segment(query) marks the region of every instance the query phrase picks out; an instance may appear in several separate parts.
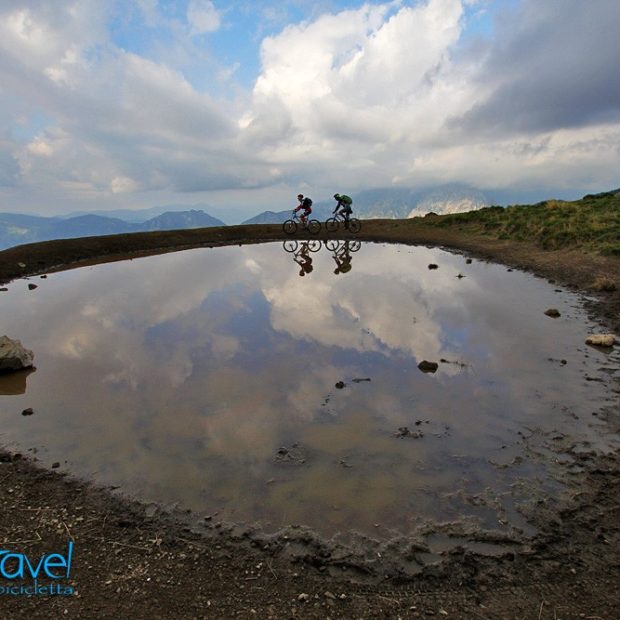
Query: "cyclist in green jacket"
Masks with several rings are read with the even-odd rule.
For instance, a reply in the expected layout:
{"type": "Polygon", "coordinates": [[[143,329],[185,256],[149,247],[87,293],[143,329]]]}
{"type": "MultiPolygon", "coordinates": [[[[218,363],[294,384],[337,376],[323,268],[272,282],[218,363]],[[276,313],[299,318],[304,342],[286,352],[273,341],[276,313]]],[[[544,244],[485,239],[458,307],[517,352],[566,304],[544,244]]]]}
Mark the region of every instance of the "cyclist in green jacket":
{"type": "Polygon", "coordinates": [[[336,214],[337,213],[344,216],[347,227],[349,219],[352,214],[352,200],[349,196],[336,193],[333,198],[337,200],[337,204],[332,214],[336,214]]]}

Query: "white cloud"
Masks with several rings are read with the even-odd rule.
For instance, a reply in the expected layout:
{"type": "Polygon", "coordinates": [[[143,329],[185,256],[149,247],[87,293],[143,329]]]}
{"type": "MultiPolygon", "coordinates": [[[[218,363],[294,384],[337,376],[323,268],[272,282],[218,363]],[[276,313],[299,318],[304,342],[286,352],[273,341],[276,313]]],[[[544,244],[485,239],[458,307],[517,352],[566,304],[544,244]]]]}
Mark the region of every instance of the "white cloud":
{"type": "Polygon", "coordinates": [[[235,64],[218,64],[196,36],[222,28],[221,16],[214,2],[191,0],[184,19],[169,16],[154,0],[135,0],[122,11],[114,3],[24,0],[0,6],[0,116],[19,131],[4,133],[0,145],[0,181],[19,205],[28,191],[65,205],[68,197],[128,200],[136,192],[234,192],[267,186],[278,197],[289,188],[308,187],[316,197],[336,186],[358,190],[368,187],[463,182],[485,188],[543,186],[555,188],[616,186],[620,165],[617,87],[614,78],[616,52],[614,3],[602,0],[586,10],[573,2],[577,16],[559,14],[560,7],[521,0],[507,17],[499,14],[496,39],[474,41],[464,36],[468,11],[487,9],[486,0],[473,10],[465,0],[427,0],[364,5],[344,11],[320,13],[322,5],[306,10],[308,18],[262,40],[260,73],[251,92],[235,91],[229,100],[216,93],[217,76],[234,73],[235,64]],[[130,52],[114,41],[108,25],[124,17],[167,34],[152,50],[130,52]],[[566,31],[583,22],[578,63],[562,63],[566,31]],[[203,68],[214,79],[198,91],[194,74],[203,68]],[[527,48],[524,43],[537,33],[536,44],[527,48]],[[32,131],[26,139],[13,137],[32,131]]]}
{"type": "Polygon", "coordinates": [[[202,34],[217,31],[220,26],[220,15],[213,3],[209,0],[190,0],[187,12],[187,17],[190,27],[192,35],[202,34]]]}

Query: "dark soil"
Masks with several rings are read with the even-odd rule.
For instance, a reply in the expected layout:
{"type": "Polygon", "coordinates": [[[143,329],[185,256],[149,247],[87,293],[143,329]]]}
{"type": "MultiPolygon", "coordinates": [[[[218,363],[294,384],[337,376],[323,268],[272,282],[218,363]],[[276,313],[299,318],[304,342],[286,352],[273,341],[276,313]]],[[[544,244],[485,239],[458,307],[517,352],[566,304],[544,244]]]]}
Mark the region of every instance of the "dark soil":
{"type": "MultiPolygon", "coordinates": [[[[526,546],[510,547],[500,557],[481,556],[459,546],[412,578],[388,570],[371,575],[335,556],[328,543],[321,546],[302,531],[262,540],[206,522],[190,529],[186,515],[168,513],[50,469],[46,470],[27,457],[0,451],[0,548],[25,553],[35,561],[44,553],[64,552],[70,539],[75,544],[70,581],[76,592],[71,596],[0,596],[0,618],[414,618],[426,617],[512,619],[620,618],[620,455],[578,454],[582,473],[571,477],[570,494],[560,500],[539,499],[527,516],[539,532],[526,546]],[[286,551],[295,546],[295,556],[286,551]]],[[[473,258],[501,262],[588,293],[591,314],[610,331],[620,331],[620,292],[591,293],[595,281],[603,276],[620,287],[620,260],[572,250],[545,251],[523,242],[497,241],[430,227],[416,221],[377,220],[363,223],[362,240],[437,245],[469,253],[473,258]]],[[[236,226],[232,227],[64,240],[27,245],[0,252],[0,284],[14,279],[89,264],[194,247],[283,239],[280,226],[236,226]]],[[[620,432],[620,407],[614,402],[601,415],[612,433],[620,432]]],[[[9,583],[0,576],[0,588],[9,583]]],[[[617,380],[611,389],[620,392],[617,380]]]]}

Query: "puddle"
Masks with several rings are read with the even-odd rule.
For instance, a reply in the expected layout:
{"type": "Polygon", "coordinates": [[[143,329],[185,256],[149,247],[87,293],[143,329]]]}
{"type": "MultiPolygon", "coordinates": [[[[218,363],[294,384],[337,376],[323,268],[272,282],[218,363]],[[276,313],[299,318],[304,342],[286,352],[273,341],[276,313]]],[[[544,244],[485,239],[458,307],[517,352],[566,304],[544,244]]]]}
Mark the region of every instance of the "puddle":
{"type": "MultiPolygon", "coordinates": [[[[14,281],[0,299],[0,333],[16,338],[35,352],[36,371],[0,379],[1,443],[36,452],[43,463],[61,462],[61,468],[150,501],[177,505],[225,522],[260,525],[266,533],[297,523],[326,536],[356,531],[379,540],[432,523],[466,522],[487,530],[532,532],[518,507],[528,493],[559,494],[565,469],[575,464],[567,455],[583,449],[608,452],[620,444],[593,413],[610,403],[608,381],[619,376],[618,354],[596,351],[583,344],[592,327],[577,296],[531,276],[431,248],[366,244],[347,252],[298,248],[297,254],[271,244],[194,250],[52,274],[31,292],[25,281],[14,281]],[[438,364],[435,372],[422,372],[417,366],[424,360],[438,364]],[[550,306],[561,311],[558,319],[543,315],[550,306]],[[20,415],[28,407],[34,415],[20,415]]],[[[494,540],[470,543],[490,555],[500,553],[494,540]]],[[[441,552],[447,542],[438,538],[428,547],[431,554],[441,552]]]]}

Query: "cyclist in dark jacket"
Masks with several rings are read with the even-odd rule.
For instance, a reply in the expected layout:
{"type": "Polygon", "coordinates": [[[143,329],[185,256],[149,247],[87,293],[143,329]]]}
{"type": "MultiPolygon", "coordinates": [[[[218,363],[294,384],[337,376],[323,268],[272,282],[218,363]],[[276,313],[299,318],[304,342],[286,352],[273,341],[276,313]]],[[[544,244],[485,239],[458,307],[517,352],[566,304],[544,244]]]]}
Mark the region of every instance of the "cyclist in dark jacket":
{"type": "Polygon", "coordinates": [[[303,208],[304,212],[300,215],[300,219],[305,228],[307,225],[307,219],[312,211],[312,200],[308,197],[304,197],[301,193],[297,197],[299,201],[299,206],[292,212],[295,213],[303,208]]]}
{"type": "Polygon", "coordinates": [[[337,200],[337,204],[333,212],[335,215],[337,211],[339,215],[343,215],[347,224],[349,219],[352,214],[352,200],[349,196],[336,193],[333,198],[337,200]]]}

